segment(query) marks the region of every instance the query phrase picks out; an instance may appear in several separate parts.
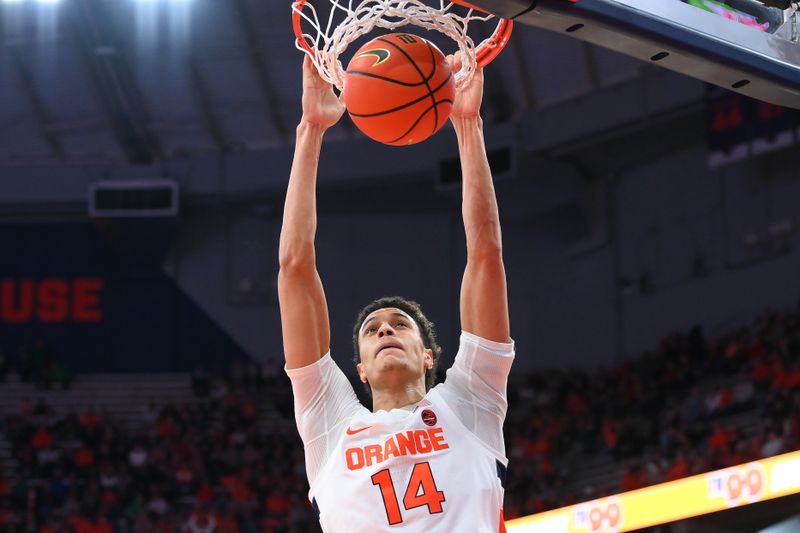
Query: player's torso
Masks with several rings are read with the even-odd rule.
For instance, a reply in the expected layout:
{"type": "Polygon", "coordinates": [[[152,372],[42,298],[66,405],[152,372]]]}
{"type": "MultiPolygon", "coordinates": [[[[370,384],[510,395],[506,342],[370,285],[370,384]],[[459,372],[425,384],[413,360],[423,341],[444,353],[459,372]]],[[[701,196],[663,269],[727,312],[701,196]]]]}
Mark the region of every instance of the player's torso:
{"type": "Polygon", "coordinates": [[[312,486],[311,495],[320,513],[320,521],[326,533],[358,533],[374,531],[496,533],[500,527],[503,492],[501,479],[505,471],[505,458],[501,461],[468,430],[442,400],[436,389],[431,390],[413,413],[402,411],[371,413],[351,419],[334,451],[312,486]]]}

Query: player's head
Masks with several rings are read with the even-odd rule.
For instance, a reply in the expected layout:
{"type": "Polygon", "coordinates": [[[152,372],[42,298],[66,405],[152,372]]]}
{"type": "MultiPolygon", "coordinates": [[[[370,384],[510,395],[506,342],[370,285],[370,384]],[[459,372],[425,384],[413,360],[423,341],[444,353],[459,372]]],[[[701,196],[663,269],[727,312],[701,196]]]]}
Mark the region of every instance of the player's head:
{"type": "Polygon", "coordinates": [[[441,349],[437,342],[433,323],[424,316],[418,303],[399,297],[384,297],[373,301],[363,308],[356,318],[353,330],[354,361],[359,371],[360,378],[370,392],[373,385],[389,379],[411,379],[424,375],[426,391],[434,385],[437,365],[441,349]]]}

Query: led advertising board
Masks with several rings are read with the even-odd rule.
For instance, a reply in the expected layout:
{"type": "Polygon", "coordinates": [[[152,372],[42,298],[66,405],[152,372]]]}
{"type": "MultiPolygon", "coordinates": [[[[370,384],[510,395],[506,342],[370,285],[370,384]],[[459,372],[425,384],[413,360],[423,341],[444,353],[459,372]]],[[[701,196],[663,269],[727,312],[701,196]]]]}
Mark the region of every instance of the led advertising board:
{"type": "Polygon", "coordinates": [[[508,521],[506,525],[508,533],[599,533],[610,532],[621,533],[751,504],[793,494],[800,493],[800,450],[778,456],[640,489],[508,521]]]}

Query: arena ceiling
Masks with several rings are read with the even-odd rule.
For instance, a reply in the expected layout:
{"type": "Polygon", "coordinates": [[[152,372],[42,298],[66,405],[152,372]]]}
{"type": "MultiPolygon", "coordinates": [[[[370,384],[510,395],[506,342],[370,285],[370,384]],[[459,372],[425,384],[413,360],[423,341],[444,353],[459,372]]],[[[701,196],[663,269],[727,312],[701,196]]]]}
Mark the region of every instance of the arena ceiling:
{"type": "MultiPolygon", "coordinates": [[[[102,161],[145,165],[189,154],[224,152],[253,152],[292,144],[300,110],[300,53],[294,48],[289,0],[0,0],[0,164],[76,163],[102,161]]],[[[490,123],[515,121],[529,112],[543,113],[566,102],[578,102],[591,93],[620,86],[658,69],[622,55],[537,28],[518,25],[508,47],[487,71],[485,119],[490,123]]],[[[328,137],[345,141],[361,136],[346,119],[328,137]]],[[[477,31],[490,32],[491,25],[477,31]]]]}

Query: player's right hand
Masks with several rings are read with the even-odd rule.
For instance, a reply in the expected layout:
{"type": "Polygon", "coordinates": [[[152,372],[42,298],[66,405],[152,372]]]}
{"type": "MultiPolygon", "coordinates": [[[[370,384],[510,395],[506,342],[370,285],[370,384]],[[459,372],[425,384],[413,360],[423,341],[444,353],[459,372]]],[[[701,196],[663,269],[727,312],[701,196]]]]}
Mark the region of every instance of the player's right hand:
{"type": "Polygon", "coordinates": [[[303,121],[326,129],[336,124],[341,117],[345,109],[344,105],[339,97],[334,93],[332,85],[321,78],[316,68],[308,55],[304,55],[303,68],[303,95],[302,99],[303,121]]]}
{"type": "MultiPolygon", "coordinates": [[[[484,82],[483,69],[478,66],[466,86],[462,87],[457,93],[451,109],[450,119],[455,120],[466,118],[470,118],[479,117],[483,96],[484,82]]],[[[446,57],[451,68],[452,72],[458,72],[461,68],[461,59],[459,55],[454,55],[446,57]]]]}

